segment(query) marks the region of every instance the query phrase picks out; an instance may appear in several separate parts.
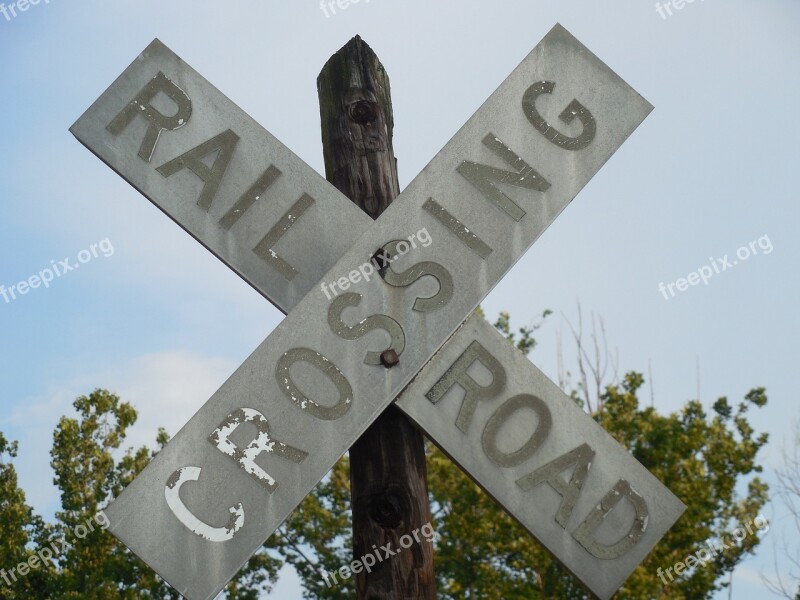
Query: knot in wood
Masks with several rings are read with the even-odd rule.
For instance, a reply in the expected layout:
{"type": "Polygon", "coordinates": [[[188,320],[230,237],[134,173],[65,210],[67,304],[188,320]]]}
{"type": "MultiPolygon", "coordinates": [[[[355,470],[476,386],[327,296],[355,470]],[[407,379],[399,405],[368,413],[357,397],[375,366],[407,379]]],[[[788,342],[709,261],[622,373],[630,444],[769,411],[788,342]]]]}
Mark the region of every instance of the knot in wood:
{"type": "Polygon", "coordinates": [[[349,110],[349,114],[351,119],[359,124],[366,125],[376,120],[378,116],[377,103],[369,100],[360,100],[350,105],[349,110]]]}
{"type": "Polygon", "coordinates": [[[395,529],[403,523],[404,504],[399,496],[390,492],[373,496],[370,502],[369,513],[372,520],[385,529],[395,529]]]}

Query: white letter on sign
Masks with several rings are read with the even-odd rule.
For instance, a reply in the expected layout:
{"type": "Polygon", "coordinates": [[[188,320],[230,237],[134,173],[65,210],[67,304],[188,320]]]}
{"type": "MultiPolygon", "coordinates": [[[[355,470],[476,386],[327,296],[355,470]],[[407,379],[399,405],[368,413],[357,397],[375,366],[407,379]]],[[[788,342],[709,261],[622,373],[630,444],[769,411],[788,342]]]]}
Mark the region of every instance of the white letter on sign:
{"type": "Polygon", "coordinates": [[[584,444],[555,459],[531,473],[517,480],[517,484],[524,490],[530,490],[543,483],[549,484],[558,494],[563,497],[555,519],[565,529],[589,473],[596,452],[588,444],[584,444]],[[561,475],[570,467],[572,467],[572,474],[568,483],[561,475]]]}
{"type": "Polygon", "coordinates": [[[543,192],[550,188],[551,184],[541,175],[508,147],[491,132],[483,138],[482,143],[516,170],[512,172],[465,160],[455,169],[484,195],[491,202],[517,222],[527,213],[505,194],[493,185],[492,181],[543,192]]]}
{"type": "Polygon", "coordinates": [[[181,523],[194,533],[209,541],[216,542],[222,542],[230,540],[244,526],[244,510],[241,503],[229,508],[231,515],[228,524],[222,527],[213,527],[198,519],[185,505],[180,498],[180,490],[185,481],[198,481],[202,468],[190,466],[179,469],[171,475],[165,486],[165,496],[168,506],[181,523]]]}
{"type": "MultiPolygon", "coordinates": [[[[401,326],[392,318],[382,314],[371,315],[353,326],[346,325],[340,317],[347,307],[355,307],[359,305],[363,296],[356,293],[345,293],[334,299],[329,308],[328,315],[328,322],[334,334],[346,340],[357,340],[375,330],[382,330],[389,334],[391,340],[389,345],[386,349],[394,349],[399,357],[405,349],[405,335],[401,326]]],[[[375,351],[368,351],[363,362],[369,365],[381,365],[381,352],[375,351]]]]}
{"type": "Polygon", "coordinates": [[[293,348],[282,355],[278,361],[275,374],[277,382],[286,396],[291,399],[293,403],[317,418],[323,420],[337,420],[343,416],[349,411],[352,404],[353,394],[352,386],[342,372],[322,354],[308,348],[293,348]],[[291,377],[291,367],[298,362],[304,362],[312,366],[329,378],[336,388],[339,394],[338,402],[329,406],[318,403],[303,393],[291,377]]]}
{"type": "Polygon", "coordinates": [[[296,463],[302,462],[309,455],[303,451],[278,441],[271,437],[269,423],[262,413],[254,409],[248,408],[241,408],[232,412],[209,437],[209,441],[222,452],[233,459],[245,472],[252,476],[270,493],[274,492],[278,486],[276,480],[259,466],[254,460],[262,453],[271,453],[296,463]],[[257,437],[244,449],[240,449],[229,439],[235,430],[245,422],[250,422],[254,424],[258,432],[257,437]]]}
{"type": "Polygon", "coordinates": [[[483,400],[487,400],[496,396],[504,390],[506,385],[506,374],[504,369],[497,359],[492,355],[478,341],[473,341],[470,345],[425,395],[432,404],[437,404],[454,385],[459,385],[465,392],[460,410],[456,422],[458,429],[466,433],[472,421],[478,403],[483,400]],[[481,363],[492,375],[492,382],[485,386],[479,385],[467,372],[471,365],[477,361],[481,363]]]}
{"type": "Polygon", "coordinates": [[[531,457],[546,440],[552,428],[552,418],[549,408],[540,398],[530,394],[519,394],[509,399],[494,412],[487,422],[482,437],[482,446],[486,456],[499,466],[506,468],[517,466],[531,457]],[[534,431],[523,445],[513,452],[504,452],[498,447],[497,440],[500,431],[505,423],[519,418],[514,415],[525,408],[535,412],[538,420],[534,431]]]}
{"type": "Polygon", "coordinates": [[[228,168],[236,148],[240,139],[238,135],[229,129],[157,168],[158,172],[165,177],[170,177],[184,169],[188,169],[203,181],[204,185],[198,199],[197,205],[205,211],[209,211],[222,180],[228,168]],[[215,157],[210,168],[205,161],[209,156],[215,157]]]}
{"type": "Polygon", "coordinates": [[[626,480],[620,479],[612,489],[573,533],[573,537],[591,554],[599,559],[612,560],[618,558],[630,550],[639,540],[647,528],[649,513],[646,502],[642,496],[632,488],[626,480]],[[615,543],[608,545],[603,544],[594,539],[594,534],[608,514],[614,509],[624,497],[633,505],[635,512],[635,518],[628,532],[615,543]]]}
{"type": "Polygon", "coordinates": [[[163,73],[159,72],[115,118],[110,122],[106,128],[112,135],[117,136],[122,133],[138,114],[150,121],[150,125],[140,147],[138,154],[146,163],[150,161],[162,130],[176,130],[187,123],[192,113],[192,104],[186,93],[166,77],[163,73]],[[160,92],[165,95],[177,105],[177,112],[171,116],[164,115],[150,104],[160,92]]]}
{"type": "Polygon", "coordinates": [[[595,138],[597,125],[590,111],[575,98],[559,115],[559,119],[566,124],[570,123],[577,117],[583,125],[583,129],[580,135],[574,138],[561,134],[541,116],[535,105],[536,99],[543,94],[552,94],[556,84],[551,81],[541,81],[529,87],[523,95],[522,106],[524,113],[532,125],[547,139],[556,145],[566,150],[573,151],[578,151],[588,147],[595,138]]]}

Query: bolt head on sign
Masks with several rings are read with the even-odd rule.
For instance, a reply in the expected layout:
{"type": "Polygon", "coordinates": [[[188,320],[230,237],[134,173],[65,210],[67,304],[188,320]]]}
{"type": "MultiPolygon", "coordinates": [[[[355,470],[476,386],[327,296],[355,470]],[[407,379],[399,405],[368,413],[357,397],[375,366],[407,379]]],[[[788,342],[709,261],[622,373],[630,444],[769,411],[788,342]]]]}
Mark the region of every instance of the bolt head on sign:
{"type": "MultiPolygon", "coordinates": [[[[487,294],[651,111],[651,106],[562,27],[555,27],[374,224],[345,198],[160,42],[154,41],[71,128],[76,137],[241,276],[289,315],[107,509],[111,532],[189,599],[214,597],[375,419],[425,366],[444,366],[436,352],[462,339],[466,328],[447,341],[487,294]],[[386,267],[383,272],[329,298],[317,288],[319,282],[345,281],[380,248],[386,248],[425,228],[434,240],[386,267]]],[[[597,594],[605,597],[624,569],[598,583],[582,571],[594,567],[580,560],[581,547],[556,540],[556,555],[597,594]]],[[[668,510],[649,535],[635,538],[636,560],[648,551],[681,511],[668,510]]],[[[563,533],[591,544],[588,524],[583,531],[563,533]]],[[[586,507],[588,495],[575,501],[575,515],[586,507]]],[[[440,445],[448,447],[454,434],[441,433],[440,445]]],[[[483,469],[463,457],[458,461],[468,469],[483,469]]],[[[665,490],[651,486],[645,492],[664,494],[665,490]]],[[[516,506],[495,494],[509,510],[516,506]]],[[[497,444],[500,433],[487,425],[497,444]]]]}

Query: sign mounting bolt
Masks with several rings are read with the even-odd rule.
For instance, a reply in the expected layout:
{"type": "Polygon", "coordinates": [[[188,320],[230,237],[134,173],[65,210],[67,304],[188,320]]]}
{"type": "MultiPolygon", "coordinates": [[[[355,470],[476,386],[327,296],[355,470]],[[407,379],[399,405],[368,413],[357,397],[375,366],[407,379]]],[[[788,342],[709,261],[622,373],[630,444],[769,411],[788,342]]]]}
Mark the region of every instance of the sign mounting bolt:
{"type": "Polygon", "coordinates": [[[399,356],[393,348],[389,348],[381,353],[380,358],[382,364],[387,368],[391,368],[399,364],[399,356]]]}

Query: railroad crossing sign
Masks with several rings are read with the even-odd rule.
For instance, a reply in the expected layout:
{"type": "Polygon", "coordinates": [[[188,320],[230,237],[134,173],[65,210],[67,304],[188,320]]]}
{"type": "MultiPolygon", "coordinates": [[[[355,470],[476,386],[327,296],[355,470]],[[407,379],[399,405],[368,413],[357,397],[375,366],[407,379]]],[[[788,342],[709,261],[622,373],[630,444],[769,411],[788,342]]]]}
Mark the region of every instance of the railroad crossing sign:
{"type": "Polygon", "coordinates": [[[76,137],[288,316],[106,510],[111,532],[189,599],[214,597],[397,395],[399,407],[599,597],[610,598],[686,507],[490,326],[469,314],[649,113],[653,107],[558,24],[533,50],[377,221],[372,220],[156,39],[70,129],[76,137]],[[379,270],[364,268],[377,252],[397,259],[379,270]],[[432,243],[416,245],[413,234],[425,230],[432,243]],[[316,285],[337,281],[333,296],[316,285]],[[414,250],[402,257],[401,243],[414,250]],[[400,361],[386,359],[391,348],[400,361]]]}

